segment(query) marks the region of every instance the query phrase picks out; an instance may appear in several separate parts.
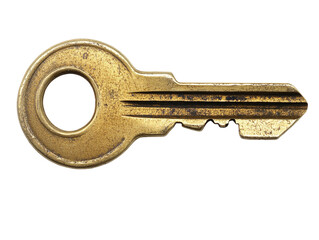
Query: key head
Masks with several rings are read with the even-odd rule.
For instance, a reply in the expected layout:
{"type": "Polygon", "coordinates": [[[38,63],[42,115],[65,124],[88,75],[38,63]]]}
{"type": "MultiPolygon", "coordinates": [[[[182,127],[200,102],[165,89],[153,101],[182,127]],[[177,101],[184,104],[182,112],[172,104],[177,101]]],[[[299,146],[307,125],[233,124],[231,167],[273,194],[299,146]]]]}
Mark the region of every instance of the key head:
{"type": "Polygon", "coordinates": [[[121,100],[130,90],[138,85],[145,86],[144,79],[153,78],[159,81],[174,84],[172,75],[163,73],[153,74],[144,74],[136,70],[123,55],[111,47],[103,43],[91,40],[74,40],[61,43],[51,48],[38,57],[28,70],[21,85],[18,98],[18,109],[19,119],[23,130],[28,139],[37,150],[46,157],[58,163],[73,167],[86,167],[95,166],[109,161],[121,153],[140,135],[155,134],[165,134],[173,125],[173,123],[158,120],[158,124],[151,126],[149,122],[138,121],[132,118],[121,117],[121,100]],[[96,100],[95,113],[88,124],[82,128],[75,131],[64,131],[53,125],[46,116],[43,106],[43,98],[45,90],[49,83],[57,77],[68,73],[72,73],[80,75],[87,79],[94,90],[96,100]]]}

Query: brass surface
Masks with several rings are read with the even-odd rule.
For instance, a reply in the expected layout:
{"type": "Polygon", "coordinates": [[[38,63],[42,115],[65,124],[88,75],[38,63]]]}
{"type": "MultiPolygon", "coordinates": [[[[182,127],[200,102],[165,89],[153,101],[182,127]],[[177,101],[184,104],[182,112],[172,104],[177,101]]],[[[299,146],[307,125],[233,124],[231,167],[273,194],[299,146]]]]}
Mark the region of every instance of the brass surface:
{"type": "Polygon", "coordinates": [[[58,44],[46,51],[35,60],[26,73],[21,85],[18,98],[18,113],[21,126],[30,143],[44,156],[58,163],[73,167],[89,167],[108,162],[120,154],[136,139],[141,136],[164,135],[178,122],[182,123],[185,127],[201,130],[210,119],[222,127],[226,127],[230,119],[238,123],[240,136],[246,138],[274,139],[280,136],[289,128],[306,112],[307,102],[297,90],[290,84],[230,83],[197,84],[193,83],[187,84],[177,82],[171,73],[162,73],[144,72],[136,70],[122,54],[113,48],[103,43],[91,40],[73,40],[58,44]],[[49,83],[57,77],[67,73],[75,73],[87,79],[94,89],[96,100],[95,113],[89,123],[81,129],[74,131],[64,131],[53,125],[46,116],[43,106],[43,98],[45,90],[49,83]]]}

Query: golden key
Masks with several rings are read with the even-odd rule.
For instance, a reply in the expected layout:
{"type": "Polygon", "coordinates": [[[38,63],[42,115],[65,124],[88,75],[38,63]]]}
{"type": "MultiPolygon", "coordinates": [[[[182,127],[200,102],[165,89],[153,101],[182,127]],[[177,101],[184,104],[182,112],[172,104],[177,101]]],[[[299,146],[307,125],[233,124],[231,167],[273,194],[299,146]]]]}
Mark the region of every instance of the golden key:
{"type": "Polygon", "coordinates": [[[233,83],[178,83],[171,73],[145,72],[136,70],[122,54],[113,48],[101,42],[90,40],[72,40],[56,45],[40,55],[30,67],[25,75],[20,88],[18,99],[18,112],[20,123],[25,134],[33,146],[46,157],[58,163],[73,167],[90,167],[105,163],[113,159],[123,152],[134,140],[141,136],[164,135],[177,123],[181,123],[186,127],[199,130],[210,120],[222,127],[226,126],[231,119],[238,124],[240,136],[244,138],[271,139],[278,138],[298,120],[307,111],[307,102],[294,86],[287,84],[233,83]],[[74,131],[64,131],[53,125],[46,116],[43,105],[43,99],[44,93],[49,83],[57,77],[68,73],[78,74],[83,77],[91,84],[95,94],[96,101],[95,112],[89,123],[82,128],[74,131]]]}

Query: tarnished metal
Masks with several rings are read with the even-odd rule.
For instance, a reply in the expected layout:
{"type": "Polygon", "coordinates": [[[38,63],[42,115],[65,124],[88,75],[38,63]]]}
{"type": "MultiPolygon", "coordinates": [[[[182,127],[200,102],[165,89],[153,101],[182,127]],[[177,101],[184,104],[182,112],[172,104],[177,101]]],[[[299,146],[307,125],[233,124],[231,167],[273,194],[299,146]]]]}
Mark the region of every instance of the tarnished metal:
{"type": "Polygon", "coordinates": [[[220,126],[225,128],[230,120],[234,120],[239,126],[240,135],[245,138],[259,138],[266,139],[277,138],[295,123],[305,112],[307,108],[307,102],[297,90],[290,84],[231,83],[191,84],[178,83],[171,73],[159,73],[143,72],[136,70],[122,54],[113,48],[103,43],[91,40],[74,40],[61,43],[44,52],[31,66],[24,77],[18,96],[18,112],[21,125],[25,134],[33,146],[46,157],[58,163],[74,167],[84,167],[95,166],[107,162],[121,154],[139,136],[164,135],[178,122],[189,128],[202,129],[208,120],[212,120],[220,126]],[[57,77],[67,73],[72,73],[80,75],[87,79],[94,89],[96,100],[95,113],[89,123],[81,129],[74,131],[64,131],[53,125],[46,116],[43,106],[43,98],[45,90],[49,83],[57,77]]]}

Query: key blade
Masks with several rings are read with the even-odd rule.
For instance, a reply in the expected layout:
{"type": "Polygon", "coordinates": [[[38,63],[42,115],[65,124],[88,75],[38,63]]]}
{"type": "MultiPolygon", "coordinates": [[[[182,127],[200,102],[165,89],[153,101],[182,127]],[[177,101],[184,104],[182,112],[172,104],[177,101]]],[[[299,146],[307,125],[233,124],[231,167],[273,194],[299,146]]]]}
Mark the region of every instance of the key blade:
{"type": "Polygon", "coordinates": [[[227,127],[229,120],[234,120],[239,126],[240,137],[247,138],[272,139],[279,137],[293,125],[307,110],[307,102],[292,84],[262,84],[258,83],[244,84],[219,83],[209,84],[183,84],[177,83],[176,87],[171,88],[171,90],[157,89],[153,91],[140,91],[132,92],[130,97],[122,102],[126,108],[124,115],[128,117],[155,119],[155,118],[172,119],[177,122],[181,122],[185,127],[197,130],[202,129],[208,120],[212,120],[221,127],[227,127]]]}

